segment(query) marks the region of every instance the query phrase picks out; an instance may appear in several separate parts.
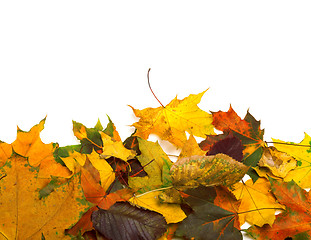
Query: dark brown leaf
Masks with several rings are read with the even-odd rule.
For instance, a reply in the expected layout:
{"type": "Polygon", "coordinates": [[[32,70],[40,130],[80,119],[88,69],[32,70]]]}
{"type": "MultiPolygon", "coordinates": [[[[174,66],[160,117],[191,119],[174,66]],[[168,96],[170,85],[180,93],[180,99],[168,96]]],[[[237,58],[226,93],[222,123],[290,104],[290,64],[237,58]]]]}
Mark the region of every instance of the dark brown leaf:
{"type": "Polygon", "coordinates": [[[160,214],[156,212],[142,208],[134,206],[127,202],[117,202],[108,210],[99,209],[99,210],[93,212],[92,217],[93,227],[105,237],[109,239],[116,240],[153,240],[157,239],[165,233],[167,228],[167,224],[164,217],[160,214]]]}
{"type": "Polygon", "coordinates": [[[219,153],[222,153],[227,155],[240,162],[242,162],[243,156],[243,147],[241,141],[236,137],[231,134],[230,133],[227,137],[214,143],[206,155],[208,156],[211,155],[215,155],[219,153]]]}

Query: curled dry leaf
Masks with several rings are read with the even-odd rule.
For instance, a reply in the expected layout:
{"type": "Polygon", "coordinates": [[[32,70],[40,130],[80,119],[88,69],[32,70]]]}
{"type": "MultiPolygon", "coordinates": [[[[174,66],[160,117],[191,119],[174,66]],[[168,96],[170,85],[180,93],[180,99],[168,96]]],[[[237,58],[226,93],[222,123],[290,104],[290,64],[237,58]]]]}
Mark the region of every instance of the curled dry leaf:
{"type": "Polygon", "coordinates": [[[280,140],[272,139],[276,142],[282,143],[284,144],[275,144],[275,146],[278,150],[286,153],[295,158],[297,162],[296,168],[289,172],[284,179],[284,181],[288,182],[292,180],[294,180],[300,187],[305,188],[310,188],[311,186],[311,163],[310,165],[311,159],[311,137],[307,134],[305,132],[305,136],[304,138],[298,145],[290,142],[285,142],[280,140]]]}
{"type": "Polygon", "coordinates": [[[201,185],[207,186],[220,185],[230,186],[241,180],[248,170],[250,168],[239,162],[224,154],[218,154],[211,156],[193,156],[185,158],[180,159],[172,165],[170,173],[172,178],[172,182],[175,187],[195,187],[201,185]]]}
{"type": "Polygon", "coordinates": [[[286,177],[287,174],[296,167],[296,160],[291,156],[284,152],[279,151],[274,147],[265,147],[263,153],[263,154],[258,164],[258,166],[269,169],[270,170],[270,174],[269,175],[273,177],[273,176],[282,178],[286,177]]]}

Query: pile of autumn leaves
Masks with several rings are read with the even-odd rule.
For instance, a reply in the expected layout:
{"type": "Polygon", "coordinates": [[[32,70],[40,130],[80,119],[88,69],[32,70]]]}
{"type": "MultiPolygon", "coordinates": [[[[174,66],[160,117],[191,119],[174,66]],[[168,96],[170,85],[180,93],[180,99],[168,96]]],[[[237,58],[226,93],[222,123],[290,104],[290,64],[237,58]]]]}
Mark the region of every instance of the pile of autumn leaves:
{"type": "Polygon", "coordinates": [[[210,114],[198,108],[198,104],[205,92],[190,96],[182,100],[173,99],[166,107],[139,109],[132,108],[139,121],[133,124],[135,132],[123,142],[110,119],[105,129],[99,121],[94,128],[88,128],[78,122],[73,122],[73,134],[80,140],[80,144],[71,146],[61,147],[54,143],[46,144],[41,141],[40,134],[44,126],[45,118],[28,132],[18,129],[16,140],[10,144],[0,142],[0,239],[148,239],[172,239],[178,237],[189,239],[242,239],[241,227],[246,221],[252,226],[244,232],[255,239],[310,239],[311,221],[310,205],[311,201],[309,193],[303,189],[311,187],[311,139],[307,134],[301,144],[287,143],[274,139],[275,145],[268,147],[263,138],[264,133],[259,122],[248,112],[243,120],[231,108],[226,112],[221,111],[210,114]],[[160,139],[168,141],[181,151],[173,163],[157,142],[148,141],[149,134],[156,134],[160,139]],[[241,179],[246,175],[251,177],[245,182],[241,179]],[[216,136],[214,129],[224,132],[216,136]],[[194,136],[204,138],[198,143],[194,136]]]}

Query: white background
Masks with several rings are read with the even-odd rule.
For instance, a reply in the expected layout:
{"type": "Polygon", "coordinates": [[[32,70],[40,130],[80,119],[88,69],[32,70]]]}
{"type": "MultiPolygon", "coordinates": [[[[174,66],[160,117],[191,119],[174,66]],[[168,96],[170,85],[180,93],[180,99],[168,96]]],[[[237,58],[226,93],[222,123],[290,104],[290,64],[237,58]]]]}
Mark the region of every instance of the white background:
{"type": "Polygon", "coordinates": [[[265,130],[265,140],[269,141],[271,137],[289,141],[301,142],[305,132],[311,134],[310,118],[311,42],[311,1],[162,1],[55,1],[0,1],[0,96],[1,100],[0,119],[0,140],[10,143],[15,140],[17,124],[22,130],[28,130],[47,115],[45,129],[42,133],[43,142],[57,142],[63,146],[77,143],[72,133],[72,120],[78,121],[89,127],[93,127],[99,118],[105,126],[108,114],[116,126],[123,140],[134,130],[129,125],[136,121],[128,104],[140,109],[159,106],[148,88],[146,75],[148,68],[152,68],[150,75],[153,90],[164,105],[177,95],[181,98],[210,88],[204,96],[199,106],[206,111],[227,111],[231,103],[237,113],[243,118],[248,108],[254,117],[261,120],[262,126],[265,130]]]}

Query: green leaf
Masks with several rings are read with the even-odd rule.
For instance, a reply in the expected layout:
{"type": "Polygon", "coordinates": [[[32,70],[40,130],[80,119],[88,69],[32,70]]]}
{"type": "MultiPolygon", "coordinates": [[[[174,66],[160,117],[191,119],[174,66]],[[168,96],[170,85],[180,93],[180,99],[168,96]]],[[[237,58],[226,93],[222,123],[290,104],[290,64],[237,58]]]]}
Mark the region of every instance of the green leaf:
{"type": "Polygon", "coordinates": [[[163,158],[163,163],[162,176],[163,186],[165,187],[167,186],[171,186],[172,184],[172,179],[170,173],[170,169],[173,163],[169,160],[171,159],[165,158],[163,156],[162,160],[163,158]]]}
{"type": "Polygon", "coordinates": [[[94,128],[95,129],[99,131],[103,131],[103,127],[99,119],[98,120],[94,128]]]}
{"type": "Polygon", "coordinates": [[[87,128],[82,124],[75,121],[73,121],[73,131],[75,136],[79,139],[82,146],[81,149],[81,153],[89,154],[92,153],[93,149],[96,151],[102,151],[103,144],[100,133],[96,127],[94,128],[87,128]]]}
{"type": "Polygon", "coordinates": [[[114,125],[109,116],[107,115],[109,121],[105,129],[101,131],[103,131],[103,132],[111,137],[113,137],[114,127],[114,125]]]}
{"type": "Polygon", "coordinates": [[[193,211],[179,226],[176,232],[177,236],[183,237],[185,236],[190,239],[195,238],[193,239],[216,240],[242,240],[242,235],[240,231],[234,227],[235,216],[234,213],[230,212],[215,205],[207,201],[205,204],[198,206],[193,207],[193,211]]]}

